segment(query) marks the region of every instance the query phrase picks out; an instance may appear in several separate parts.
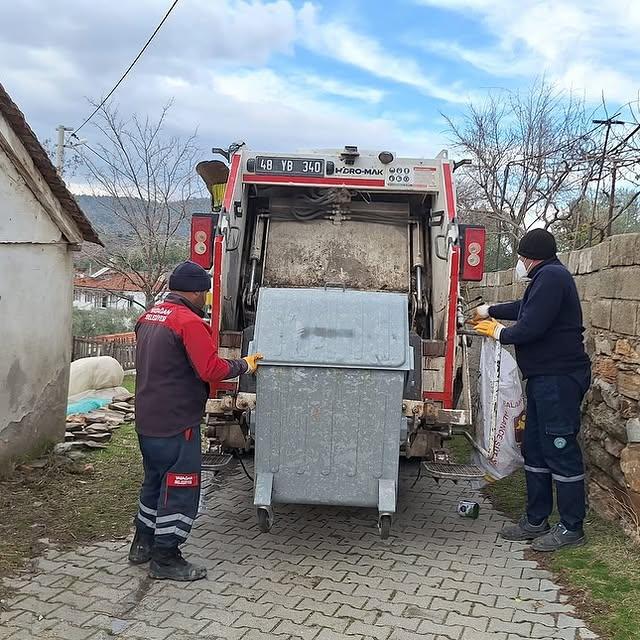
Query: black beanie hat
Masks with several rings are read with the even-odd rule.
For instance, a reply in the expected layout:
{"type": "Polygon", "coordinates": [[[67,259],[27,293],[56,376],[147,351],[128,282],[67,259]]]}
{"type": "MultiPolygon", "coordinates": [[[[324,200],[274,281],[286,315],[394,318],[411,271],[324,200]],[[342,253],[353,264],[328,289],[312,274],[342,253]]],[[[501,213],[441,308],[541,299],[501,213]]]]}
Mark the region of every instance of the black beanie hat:
{"type": "Polygon", "coordinates": [[[547,260],[555,256],[557,252],[557,247],[555,237],[545,229],[537,228],[529,231],[520,239],[518,246],[517,252],[521,257],[537,260],[547,260]]]}
{"type": "Polygon", "coordinates": [[[199,265],[191,261],[185,261],[176,266],[169,278],[169,289],[174,291],[195,292],[199,292],[208,291],[211,287],[211,277],[209,273],[199,265]]]}

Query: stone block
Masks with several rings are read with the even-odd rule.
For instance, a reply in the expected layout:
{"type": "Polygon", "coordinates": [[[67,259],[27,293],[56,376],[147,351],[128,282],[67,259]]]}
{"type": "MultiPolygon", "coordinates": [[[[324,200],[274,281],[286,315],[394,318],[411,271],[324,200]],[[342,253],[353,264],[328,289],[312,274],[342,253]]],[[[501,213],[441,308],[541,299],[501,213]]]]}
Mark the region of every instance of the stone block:
{"type": "Polygon", "coordinates": [[[566,266],[567,265],[570,253],[569,251],[565,251],[567,252],[562,252],[557,254],[558,259],[566,266]]]}
{"type": "Polygon", "coordinates": [[[486,274],[487,276],[487,286],[492,287],[498,286],[499,274],[499,272],[490,272],[486,274]]]}
{"type": "Polygon", "coordinates": [[[598,335],[594,337],[595,343],[595,350],[596,354],[612,355],[612,345],[610,340],[606,337],[602,335],[598,335]]]}
{"type": "Polygon", "coordinates": [[[595,469],[590,472],[590,481],[588,486],[589,500],[590,505],[600,516],[609,521],[615,522],[619,520],[619,515],[618,511],[615,507],[613,497],[617,491],[617,486],[611,479],[602,472],[597,472],[595,469]]]}
{"type": "Polygon", "coordinates": [[[638,303],[634,301],[620,300],[614,300],[612,303],[611,320],[610,325],[611,330],[620,333],[630,335],[635,335],[637,326],[636,323],[638,308],[638,303]]]}
{"type": "Polygon", "coordinates": [[[604,269],[609,265],[610,249],[610,244],[608,238],[607,240],[591,248],[592,253],[591,258],[592,263],[591,266],[593,271],[598,271],[604,269]]]}
{"type": "Polygon", "coordinates": [[[626,427],[626,420],[616,411],[607,406],[605,403],[588,404],[586,411],[588,418],[598,428],[620,441],[626,443],[627,436],[626,427]]]}
{"type": "Polygon", "coordinates": [[[616,362],[611,357],[597,356],[593,364],[592,370],[594,377],[598,378],[610,383],[616,382],[618,373],[616,362]]]}
{"type": "Polygon", "coordinates": [[[591,310],[591,325],[598,328],[606,329],[610,329],[611,323],[611,318],[612,300],[596,300],[592,303],[591,310]]]}
{"type": "Polygon", "coordinates": [[[613,296],[626,300],[640,300],[640,267],[634,266],[632,267],[623,267],[609,270],[613,275],[613,282],[602,283],[612,288],[603,290],[603,292],[610,291],[614,293],[604,295],[613,296]]]}
{"type": "Polygon", "coordinates": [[[577,289],[580,300],[585,300],[586,296],[586,276],[582,275],[574,276],[574,281],[577,289]]]}
{"type": "Polygon", "coordinates": [[[610,245],[610,249],[609,264],[613,266],[622,265],[627,265],[640,264],[640,234],[625,234],[613,236],[609,239],[610,245]]]}
{"type": "Polygon", "coordinates": [[[569,256],[566,266],[570,273],[574,274],[578,273],[579,264],[580,258],[580,251],[572,251],[569,256]]]}
{"type": "Polygon", "coordinates": [[[640,444],[630,444],[625,448],[620,457],[620,466],[624,475],[626,485],[636,493],[640,493],[640,444]]]}
{"type": "MultiPolygon", "coordinates": [[[[595,345],[591,331],[587,331],[584,336],[584,343],[585,349],[590,357],[594,354],[595,345]]],[[[590,303],[586,303],[585,307],[583,309],[583,323],[588,327],[590,323],[590,310],[591,308],[590,303]]]]}
{"type": "Polygon", "coordinates": [[[593,253],[591,248],[587,248],[577,252],[579,253],[578,262],[578,268],[577,273],[582,274],[586,274],[592,272],[592,257],[593,253]]]}
{"type": "Polygon", "coordinates": [[[591,463],[596,466],[602,471],[609,476],[612,475],[614,467],[618,465],[618,460],[610,454],[598,443],[592,442],[587,451],[588,458],[591,463]]]}
{"type": "Polygon", "coordinates": [[[499,281],[501,286],[507,286],[513,284],[513,270],[505,270],[500,272],[499,273],[499,281]]]}
{"type": "Polygon", "coordinates": [[[640,364],[640,355],[634,346],[626,339],[621,339],[616,341],[615,350],[615,354],[620,357],[623,362],[633,364],[640,364]]]}
{"type": "Polygon", "coordinates": [[[580,296],[582,301],[589,301],[598,299],[602,297],[601,292],[601,279],[599,273],[593,273],[582,276],[582,278],[585,284],[583,293],[580,296]]]}
{"type": "Polygon", "coordinates": [[[591,445],[592,442],[597,443],[603,443],[607,436],[606,433],[594,424],[592,420],[587,418],[583,421],[582,432],[587,448],[591,445]]]}
{"type": "Polygon", "coordinates": [[[588,332],[591,328],[592,324],[592,303],[589,301],[584,301],[581,305],[582,310],[583,322],[583,326],[588,332]]]}
{"type": "Polygon", "coordinates": [[[620,400],[620,406],[619,408],[621,417],[625,419],[629,419],[636,418],[640,415],[640,409],[637,402],[634,401],[627,398],[621,397],[620,400]]]}
{"type": "Polygon", "coordinates": [[[605,380],[597,377],[593,382],[592,388],[595,396],[595,391],[600,396],[600,400],[604,402],[607,406],[616,411],[620,409],[620,397],[616,389],[615,385],[610,383],[605,380]]]}
{"type": "MultiPolygon", "coordinates": [[[[619,371],[617,378],[617,388],[620,393],[625,396],[636,400],[640,400],[640,376],[638,373],[630,371],[619,371]]],[[[625,437],[624,441],[626,441],[626,432],[625,437]]]]}
{"type": "Polygon", "coordinates": [[[607,452],[612,456],[616,458],[620,458],[621,453],[625,446],[625,445],[617,440],[610,437],[606,437],[604,441],[604,447],[607,452]]]}

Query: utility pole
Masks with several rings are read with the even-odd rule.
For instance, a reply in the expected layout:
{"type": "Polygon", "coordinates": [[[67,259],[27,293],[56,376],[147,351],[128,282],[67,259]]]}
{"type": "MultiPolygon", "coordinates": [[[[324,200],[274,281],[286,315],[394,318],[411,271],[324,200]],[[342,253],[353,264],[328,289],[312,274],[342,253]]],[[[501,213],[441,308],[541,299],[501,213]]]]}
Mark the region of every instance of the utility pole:
{"type": "Polygon", "coordinates": [[[615,160],[613,160],[612,168],[611,189],[610,191],[609,206],[607,222],[606,233],[605,237],[610,237],[612,233],[612,224],[614,215],[615,199],[615,195],[617,171],[617,164],[615,160]]]}
{"type": "Polygon", "coordinates": [[[589,232],[589,245],[591,245],[593,240],[593,234],[596,218],[599,190],[606,156],[607,148],[611,127],[614,125],[622,125],[626,124],[624,121],[612,119],[617,116],[613,116],[605,120],[592,120],[592,124],[606,125],[606,130],[605,137],[596,186],[596,190],[594,200],[591,219],[591,224],[589,232]]]}
{"type": "Polygon", "coordinates": [[[60,176],[62,176],[64,168],[64,151],[66,144],[65,140],[66,132],[70,132],[74,130],[73,128],[66,127],[63,125],[59,125],[56,129],[57,133],[56,154],[56,168],[60,176]]]}

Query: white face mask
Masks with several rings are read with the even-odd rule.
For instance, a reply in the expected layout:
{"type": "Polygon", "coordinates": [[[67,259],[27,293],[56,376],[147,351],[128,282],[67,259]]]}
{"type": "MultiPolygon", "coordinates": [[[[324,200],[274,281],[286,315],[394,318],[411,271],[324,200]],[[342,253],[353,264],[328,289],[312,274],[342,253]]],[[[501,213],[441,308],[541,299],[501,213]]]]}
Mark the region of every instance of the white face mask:
{"type": "Polygon", "coordinates": [[[525,281],[528,277],[528,271],[523,261],[519,259],[515,267],[515,273],[517,281],[525,281]]]}

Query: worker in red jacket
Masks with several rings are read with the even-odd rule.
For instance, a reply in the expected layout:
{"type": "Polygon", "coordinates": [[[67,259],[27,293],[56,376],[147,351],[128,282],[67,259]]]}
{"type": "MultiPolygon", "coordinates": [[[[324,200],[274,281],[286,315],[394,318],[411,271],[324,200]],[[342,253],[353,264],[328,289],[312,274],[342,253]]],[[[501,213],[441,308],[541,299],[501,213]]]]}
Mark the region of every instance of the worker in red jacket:
{"type": "Polygon", "coordinates": [[[219,357],[212,339],[210,326],[203,320],[206,295],[211,287],[211,278],[208,272],[195,263],[188,261],[178,265],[169,278],[170,293],[163,302],[156,305],[141,316],[136,325],[136,429],[143,461],[144,477],[136,520],[136,532],[129,554],[129,560],[136,565],[151,560],[150,573],[151,578],[190,581],[206,577],[206,569],[183,560],[179,547],[187,539],[198,510],[200,492],[201,446],[200,426],[211,384],[247,373],[255,373],[261,354],[255,354],[236,360],[227,360],[219,357]]]}

